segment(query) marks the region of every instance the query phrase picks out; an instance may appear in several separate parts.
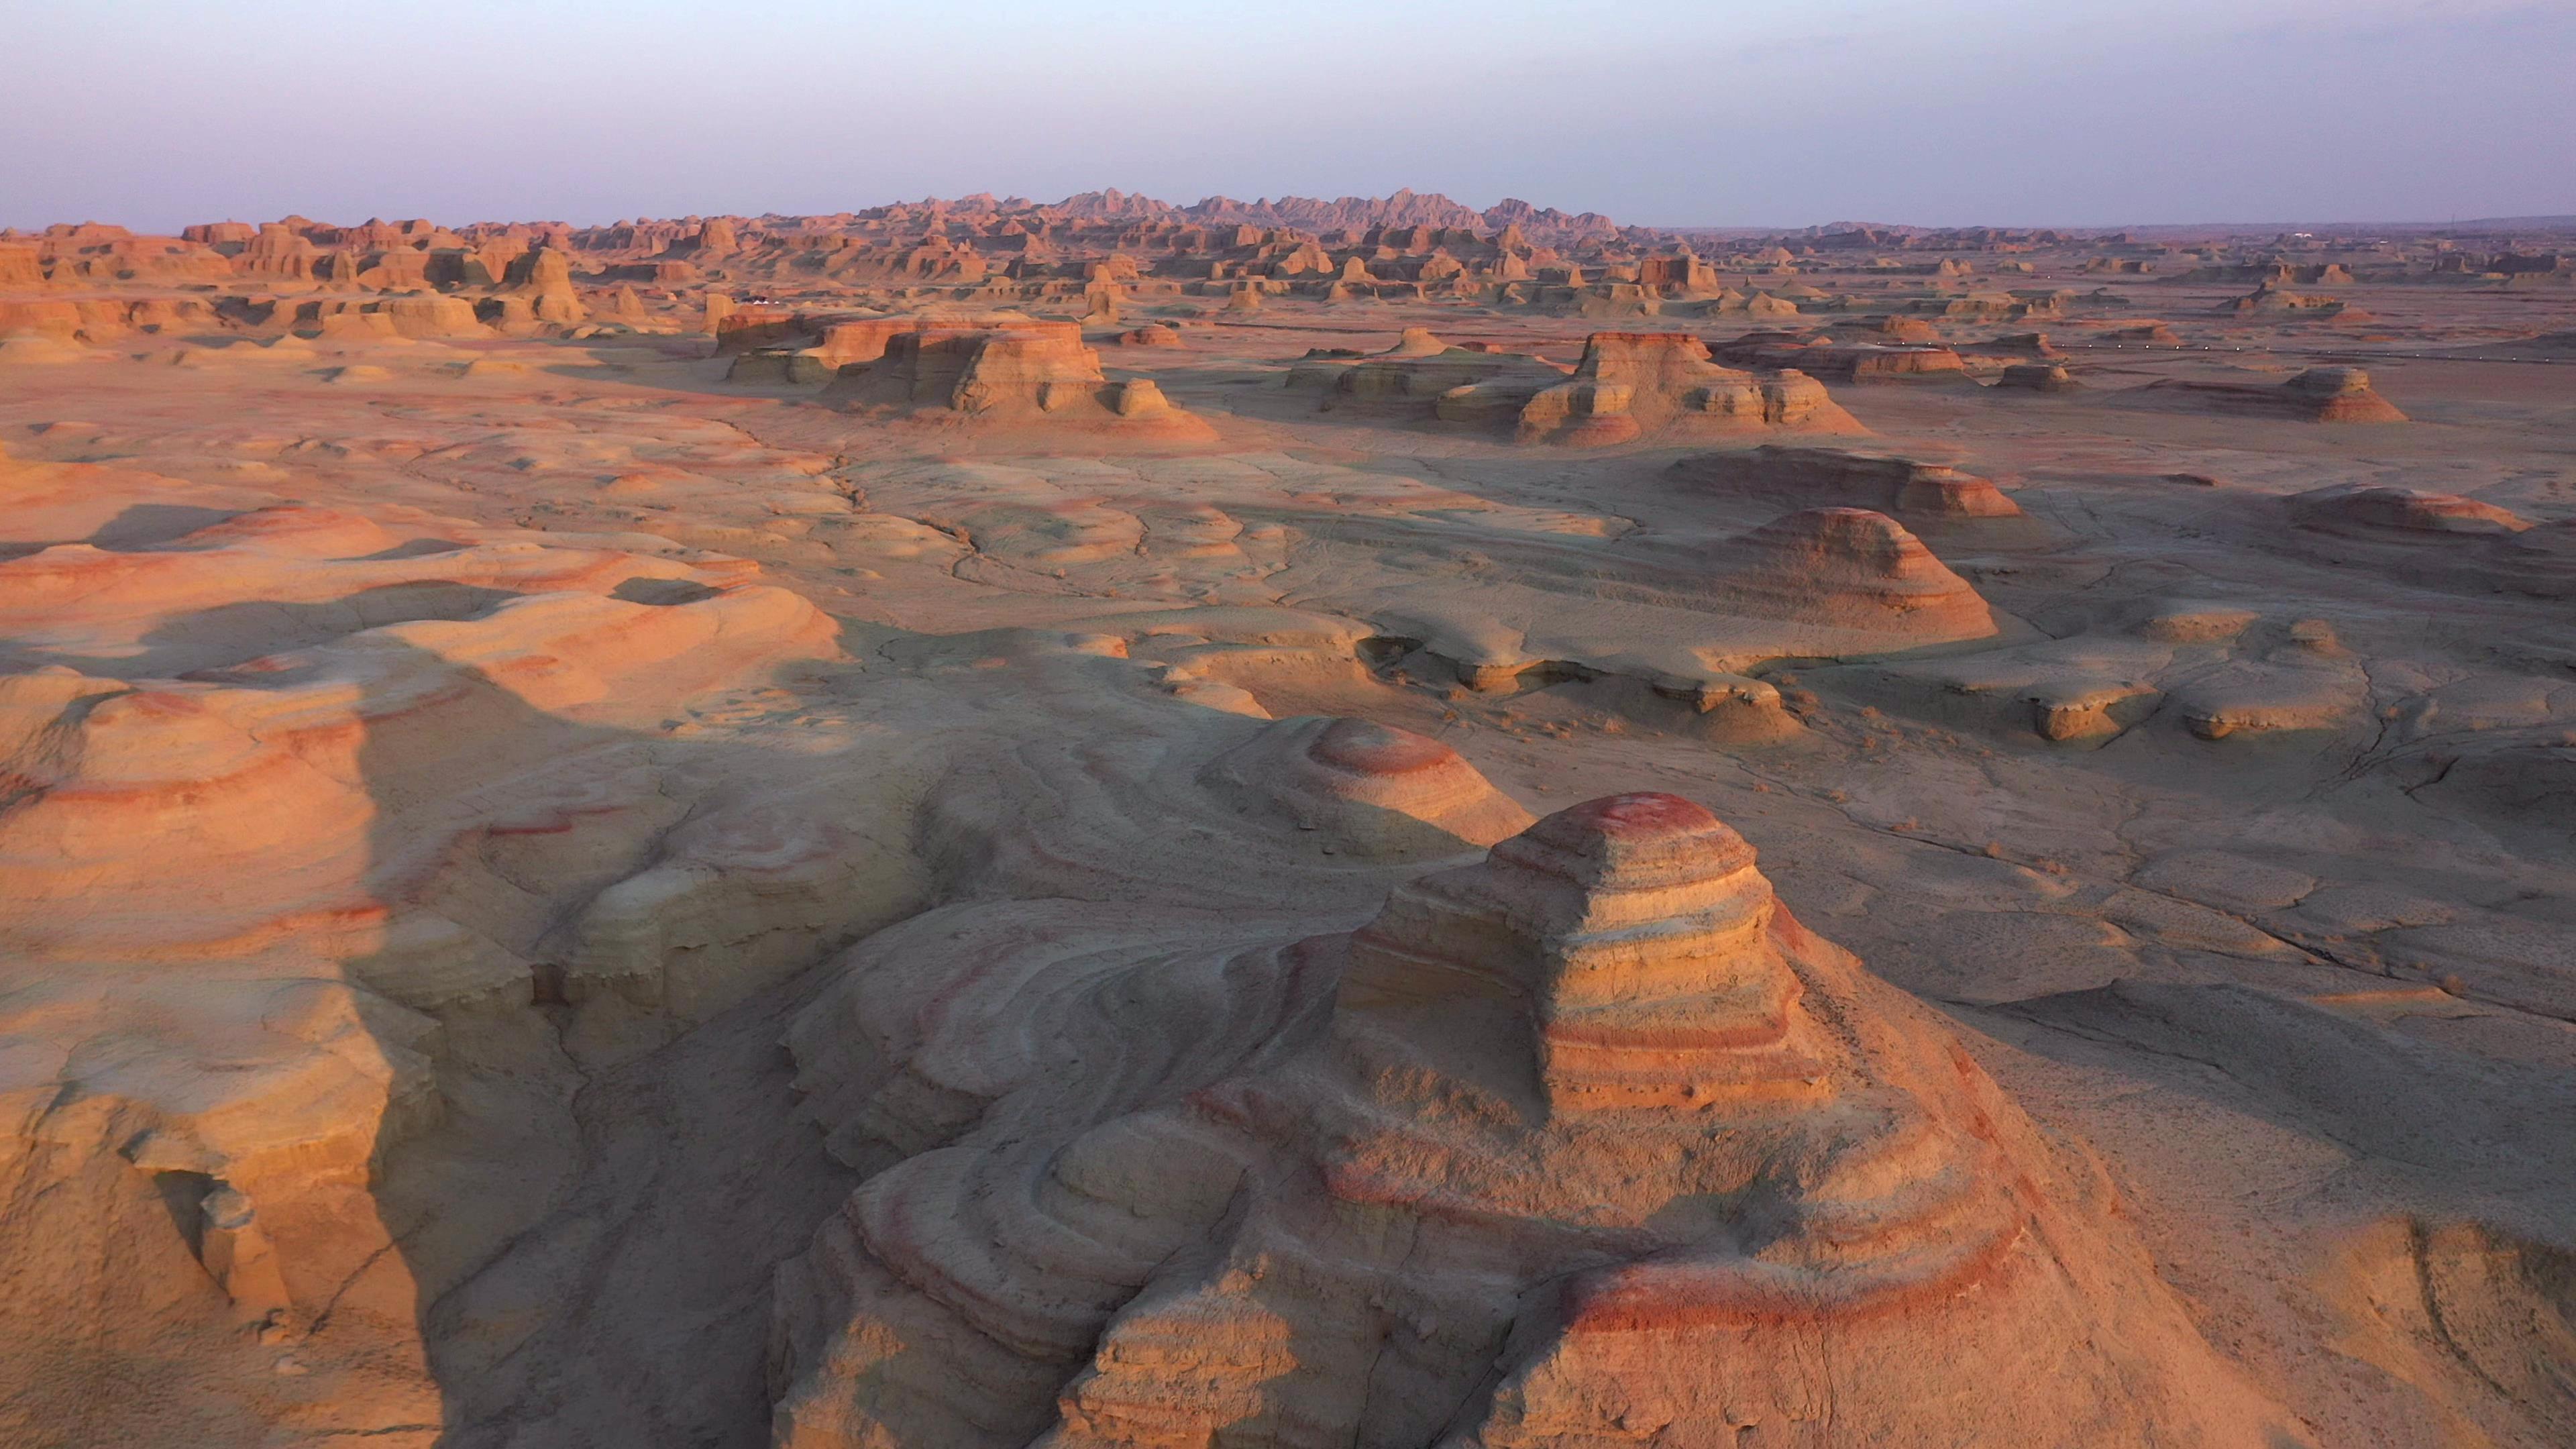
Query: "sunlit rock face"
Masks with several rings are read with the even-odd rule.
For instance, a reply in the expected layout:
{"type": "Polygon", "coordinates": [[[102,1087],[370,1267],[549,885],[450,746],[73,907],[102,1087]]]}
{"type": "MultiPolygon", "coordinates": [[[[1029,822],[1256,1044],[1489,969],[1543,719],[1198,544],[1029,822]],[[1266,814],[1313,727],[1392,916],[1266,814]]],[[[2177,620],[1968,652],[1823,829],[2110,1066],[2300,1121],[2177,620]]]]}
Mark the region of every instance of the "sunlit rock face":
{"type": "Polygon", "coordinates": [[[1931,1445],[2079,1429],[2077,1441],[2265,1446],[2281,1418],[2216,1360],[2149,1267],[2092,1170],[2040,1137],[1933,1019],[1789,916],[1740,836],[1693,803],[1652,794],[1611,797],[1557,813],[1496,844],[1484,860],[1399,883],[1376,918],[1349,935],[1251,942],[1181,914],[1104,927],[1040,903],[988,908],[873,942],[791,1037],[826,1124],[851,1160],[885,1164],[783,1279],[773,1368],[780,1444],[1198,1445],[1249,1434],[1284,1443],[1735,1445],[1749,1431],[1801,1446],[1856,1432],[1876,1444],[1931,1445]]]}
{"type": "Polygon", "coordinates": [[[1207,437],[1205,424],[1174,408],[1150,379],[1109,382],[1102,373],[1098,353],[1085,344],[1078,324],[1003,317],[955,322],[929,321],[882,337],[882,352],[872,361],[850,363],[821,397],[826,403],[848,409],[955,418],[993,424],[1054,425],[1071,428],[1119,427],[1134,433],[1176,437],[1207,437]]]}

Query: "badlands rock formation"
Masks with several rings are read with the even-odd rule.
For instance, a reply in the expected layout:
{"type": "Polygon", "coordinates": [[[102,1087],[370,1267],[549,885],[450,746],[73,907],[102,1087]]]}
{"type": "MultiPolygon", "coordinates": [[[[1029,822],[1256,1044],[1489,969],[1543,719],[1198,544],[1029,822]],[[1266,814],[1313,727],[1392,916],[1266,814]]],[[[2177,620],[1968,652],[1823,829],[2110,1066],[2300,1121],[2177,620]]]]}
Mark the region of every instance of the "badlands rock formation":
{"type": "Polygon", "coordinates": [[[1174,408],[1151,379],[1106,380],[1096,352],[1085,345],[1075,324],[998,317],[953,323],[929,322],[885,336],[877,359],[845,364],[838,379],[820,396],[826,404],[854,410],[920,417],[955,416],[976,422],[1025,423],[1043,418],[1052,427],[1117,427],[1130,432],[1188,439],[1208,436],[1203,424],[1174,408]]]}
{"type": "Polygon", "coordinates": [[[2389,423],[2406,421],[2406,415],[2374,391],[2367,371],[2356,367],[2311,368],[2274,387],[2172,380],[2151,384],[2125,396],[2123,400],[2141,406],[2210,411],[2236,416],[2283,418],[2324,423],[2389,423]]]}
{"type": "MultiPolygon", "coordinates": [[[[1947,1444],[1995,1435],[2250,1446],[2297,1442],[2281,1416],[2216,1360],[2152,1270],[2091,1170],[2042,1138],[1920,1007],[1875,981],[1781,907],[1742,838],[1689,801],[1645,793],[1563,810],[1494,846],[1486,860],[1412,879],[1355,933],[1283,940],[1157,919],[1123,942],[1049,902],[970,908],[877,938],[790,1034],[838,1152],[884,1163],[781,1279],[779,1444],[1195,1445],[1254,1435],[1280,1442],[1532,1445],[1572,1442],[1947,1444]]],[[[1455,762],[1430,741],[1387,739],[1334,764],[1408,773],[1455,762]]]]}
{"type": "Polygon", "coordinates": [[[2201,1445],[2552,1449],[2576,1441],[2576,1045],[2575,507],[2561,338],[2576,336],[2576,239],[2535,223],[2443,235],[1838,226],[1690,233],[1434,196],[1171,203],[1108,192],[612,223],[214,220],[162,238],[93,223],[0,234],[0,1103],[0,1444],[228,1449],[1035,1445],[2201,1445]]]}
{"type": "Polygon", "coordinates": [[[1823,503],[1868,508],[1932,522],[2019,517],[2022,511],[1992,481],[1946,465],[1922,463],[1898,457],[1830,449],[1765,445],[1747,452],[1701,454],[1677,461],[1670,469],[1675,480],[1686,485],[1766,496],[1790,503],[1823,503]]]}
{"type": "Polygon", "coordinates": [[[1532,392],[1507,380],[1491,380],[1441,395],[1437,411],[1448,422],[1477,422],[1508,414],[1513,420],[1516,441],[1608,446],[1666,434],[1683,437],[1771,428],[1818,431],[1858,431],[1858,425],[1812,378],[1794,370],[1754,374],[1715,365],[1704,342],[1687,333],[1594,333],[1570,377],[1532,392]]]}

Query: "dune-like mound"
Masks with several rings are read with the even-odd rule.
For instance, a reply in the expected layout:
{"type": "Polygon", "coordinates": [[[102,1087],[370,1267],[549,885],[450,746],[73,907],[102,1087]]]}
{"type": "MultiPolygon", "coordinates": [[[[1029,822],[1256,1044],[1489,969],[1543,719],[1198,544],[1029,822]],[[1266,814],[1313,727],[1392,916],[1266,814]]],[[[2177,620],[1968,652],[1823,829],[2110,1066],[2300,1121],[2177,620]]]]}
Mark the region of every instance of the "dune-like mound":
{"type": "Polygon", "coordinates": [[[78,362],[88,355],[87,349],[56,336],[31,332],[0,336],[0,366],[51,366],[78,362]]]}
{"type": "Polygon", "coordinates": [[[1390,414],[1420,418],[1431,417],[1446,395],[1471,386],[1497,386],[1533,390],[1553,384],[1566,376],[1563,367],[1530,354],[1447,344],[1426,328],[1407,328],[1392,347],[1366,356],[1310,357],[1291,367],[1285,382],[1290,389],[1319,391],[1324,409],[1390,414]]]}
{"type": "Polygon", "coordinates": [[[2311,490],[2285,500],[2291,517],[2299,526],[2321,532],[2404,537],[2410,535],[2490,535],[2520,532],[2532,525],[2509,510],[2464,497],[2395,486],[2346,484],[2311,490]]]}
{"type": "Polygon", "coordinates": [[[2173,380],[2159,381],[2119,394],[2117,400],[2128,405],[2242,417],[2275,418],[2327,423],[2390,423],[2407,421],[2406,415],[2374,391],[2367,370],[2355,367],[2327,367],[2307,369],[2277,386],[2173,380]]]}
{"type": "Polygon", "coordinates": [[[346,511],[298,505],[273,505],[229,517],[148,549],[109,549],[86,543],[53,545],[0,563],[0,628],[8,638],[6,656],[108,668],[119,675],[166,677],[242,664],[244,660],[380,626],[420,620],[471,618],[515,595],[708,590],[747,581],[757,570],[741,561],[682,551],[672,558],[598,547],[543,546],[524,540],[440,540],[430,549],[404,549],[407,540],[373,520],[346,511]]]}
{"type": "Polygon", "coordinates": [[[2143,321],[2104,329],[2092,335],[2094,340],[2124,347],[2180,347],[2183,343],[2183,337],[2169,325],[2160,321],[2143,321]]]}
{"type": "Polygon", "coordinates": [[[1109,381],[1077,324],[1014,318],[993,318],[956,322],[929,322],[885,336],[879,359],[847,367],[819,397],[825,404],[857,412],[1000,424],[1045,424],[1179,438],[1212,436],[1204,422],[1174,407],[1150,380],[1109,381]]]}
{"type": "Polygon", "coordinates": [[[1808,375],[1837,382],[1862,383],[1955,380],[1962,376],[1965,362],[1953,348],[1935,343],[1899,341],[1842,341],[1828,336],[1790,332],[1755,332],[1724,343],[1716,354],[1724,361],[1738,366],[1794,370],[1808,375]]]}
{"type": "Polygon", "coordinates": [[[1447,421],[1478,422],[1509,413],[1517,441],[1591,445],[1624,443],[1651,436],[1691,436],[1762,430],[1857,431],[1859,426],[1812,377],[1794,370],[1754,373],[1717,365],[1702,340],[1685,333],[1593,333],[1572,375],[1532,391],[1519,382],[1495,381],[1442,396],[1438,414],[1447,421]]]}
{"type": "Polygon", "coordinates": [[[2337,297],[2289,290],[2272,280],[2265,280],[2251,293],[2234,299],[2219,309],[2241,316],[2283,319],[2329,319],[2347,323],[2363,323],[2377,321],[2374,316],[2337,297]]]}
{"type": "Polygon", "coordinates": [[[1993,610],[1968,582],[1943,564],[1916,536],[1887,515],[1860,508],[1830,507],[1795,512],[1715,547],[1708,557],[1718,568],[1709,586],[1720,596],[1737,601],[1748,612],[1884,636],[1934,641],[1988,636],[1995,631],[1993,610]]]}
{"type": "Polygon", "coordinates": [[[1041,904],[939,914],[871,941],[790,1034],[806,1088],[842,1154],[880,1167],[781,1278],[771,1365],[780,1446],[898,1443],[1164,1446],[1248,1440],[1465,1446],[2146,1442],[2262,1449],[2302,1439],[2203,1343],[2092,1172],[2039,1134],[1927,1012],[1790,917],[1739,837],[1695,804],[1635,794],[1566,809],[1494,847],[1485,861],[1399,884],[1375,919],[1350,935],[1247,941],[1164,915],[1110,924],[1041,904]]]}
{"type": "Polygon", "coordinates": [[[1795,732],[1775,688],[1743,672],[1779,658],[1857,658],[2026,633],[2028,627],[1995,608],[1896,519],[1862,508],[1819,508],[1790,513],[1749,531],[1723,535],[1643,532],[1598,549],[1548,543],[1494,552],[1513,566],[1502,578],[1433,570],[1352,592],[1350,606],[1364,609],[1383,635],[1407,641],[1471,691],[1515,691],[1564,679],[1628,678],[1665,698],[1688,702],[1730,734],[1771,739],[1795,732]]]}
{"type": "Polygon", "coordinates": [[[1940,345],[1943,341],[1941,331],[1931,323],[1916,317],[1882,313],[1835,324],[1830,330],[1835,334],[1870,343],[1921,344],[1940,345]]]}
{"type": "Polygon", "coordinates": [[[2536,597],[2551,598],[2576,597],[2576,519],[2563,519],[2515,533],[2502,541],[2494,563],[2496,579],[2507,588],[2536,597]]]}
{"type": "Polygon", "coordinates": [[[328,298],[310,299],[293,304],[291,327],[301,334],[333,340],[366,340],[391,336],[421,339],[477,338],[490,336],[473,303],[462,297],[430,295],[400,295],[372,300],[328,298]]]}
{"type": "Polygon", "coordinates": [[[2014,363],[2006,366],[1997,379],[1996,386],[2007,389],[2048,393],[2061,393],[2081,390],[2083,386],[2064,365],[2050,363],[2014,363]]]}
{"type": "Polygon", "coordinates": [[[2502,507],[2461,496],[2390,485],[2337,484],[2288,496],[2256,516],[2263,520],[2286,519],[2289,529],[2274,523],[2262,540],[2269,546],[2418,583],[2473,593],[2507,592],[2552,599],[2576,594],[2576,519],[2537,523],[2502,507]]]}
{"type": "Polygon", "coordinates": [[[1988,479],[1956,468],[1887,455],[1844,450],[1767,444],[1748,451],[1701,454],[1677,460],[1667,472],[1677,484],[1732,495],[1748,495],[1806,503],[1828,503],[1932,520],[2019,517],[2023,511],[1988,479]]]}
{"type": "Polygon", "coordinates": [[[1324,831],[1370,855],[1401,858],[1455,852],[1461,842],[1487,846],[1528,825],[1528,813],[1493,787],[1452,749],[1418,734],[1357,719],[1309,717],[1284,721],[1212,763],[1200,778],[1253,809],[1287,815],[1301,831],[1324,831]]]}
{"type": "Polygon", "coordinates": [[[1976,346],[1975,351],[2025,356],[2045,361],[2061,358],[2066,355],[2064,350],[2055,345],[2048,333],[2041,332],[2000,335],[1976,346]]]}
{"type": "MultiPolygon", "coordinates": [[[[604,709],[619,719],[786,660],[817,657],[831,648],[830,622],[791,592],[743,583],[743,568],[508,542],[405,554],[377,524],[325,510],[275,508],[236,517],[156,549],[124,553],[66,544],[0,563],[0,623],[25,674],[0,717],[0,759],[21,787],[0,814],[0,929],[20,952],[155,952],[328,930],[331,913],[371,904],[405,868],[428,864],[446,843],[436,826],[416,823],[407,864],[368,844],[381,804],[436,781],[470,761],[487,772],[520,768],[572,719],[604,709]],[[218,900],[199,896],[193,872],[239,875],[218,900]],[[80,899],[97,903],[79,916],[52,912],[80,899]],[[164,852],[188,840],[185,872],[164,852]]],[[[435,966],[416,981],[392,964],[374,985],[399,999],[433,1001],[455,985],[435,966]]]]}
{"type": "Polygon", "coordinates": [[[1208,909],[1310,911],[1374,894],[1388,865],[1449,857],[1490,844],[1526,824],[1529,816],[1444,744],[1384,725],[1310,717],[1221,721],[1207,726],[1226,745],[1211,758],[1172,750],[1159,742],[1037,741],[1022,745],[1006,759],[975,759],[944,784],[926,812],[923,842],[932,859],[976,893],[1168,902],[1208,909]]]}

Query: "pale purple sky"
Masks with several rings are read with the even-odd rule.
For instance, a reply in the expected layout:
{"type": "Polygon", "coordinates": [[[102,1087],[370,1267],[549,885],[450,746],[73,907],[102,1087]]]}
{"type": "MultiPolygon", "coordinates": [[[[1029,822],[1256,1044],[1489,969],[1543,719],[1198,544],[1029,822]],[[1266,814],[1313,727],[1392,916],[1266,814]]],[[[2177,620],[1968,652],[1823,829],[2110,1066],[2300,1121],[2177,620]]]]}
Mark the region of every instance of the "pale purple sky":
{"type": "Polygon", "coordinates": [[[443,221],[822,211],[982,190],[1047,198],[1109,186],[1187,203],[1205,195],[1380,194],[1405,185],[1485,206],[1507,195],[1645,224],[1800,225],[1831,220],[2068,225],[2219,221],[2424,220],[2576,212],[2576,0],[2171,0],[2118,7],[2091,0],[1697,0],[1685,5],[1476,0],[1248,5],[1188,0],[950,5],[678,0],[356,0],[0,0],[0,227],[97,218],[157,230],[209,219],[432,217],[443,221]]]}

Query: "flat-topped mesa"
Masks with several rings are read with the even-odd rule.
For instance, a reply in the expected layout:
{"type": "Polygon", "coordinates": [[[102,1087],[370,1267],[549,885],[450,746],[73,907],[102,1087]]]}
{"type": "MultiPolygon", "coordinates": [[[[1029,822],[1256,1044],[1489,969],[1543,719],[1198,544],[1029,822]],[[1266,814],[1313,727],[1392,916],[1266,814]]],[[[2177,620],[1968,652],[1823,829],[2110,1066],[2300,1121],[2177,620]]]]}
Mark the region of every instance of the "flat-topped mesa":
{"type": "Polygon", "coordinates": [[[1931,520],[2018,517],[2023,511],[1988,479],[1954,467],[1888,455],[1838,449],[1767,444],[1748,451],[1700,454],[1677,460],[1667,472],[1679,483],[1726,493],[1859,507],[1931,520]]]}
{"type": "Polygon", "coordinates": [[[1076,323],[1011,317],[927,322],[885,336],[883,355],[875,361],[847,366],[820,396],[825,403],[854,410],[955,417],[966,420],[1064,423],[1187,436],[1209,436],[1205,423],[1173,407],[1151,380],[1109,381],[1076,323]]]}
{"type": "MultiPolygon", "coordinates": [[[[1706,344],[1689,333],[1592,333],[1572,376],[1522,396],[1514,415],[1516,441],[1605,446],[1671,432],[1687,435],[1781,428],[1817,431],[1860,431],[1859,426],[1812,377],[1794,370],[1754,373],[1714,363],[1706,344]]],[[[1440,416],[1455,421],[1476,421],[1493,415],[1498,399],[1477,396],[1481,390],[1520,389],[1515,383],[1498,382],[1485,389],[1471,388],[1441,399],[1440,416]]]]}
{"type": "Polygon", "coordinates": [[[1390,1017],[1472,1001],[1501,1001],[1516,1019],[1518,1041],[1490,1041],[1453,1060],[1474,1071],[1528,1072],[1546,1113],[1687,1106],[1726,1092],[1796,1094],[1816,1063],[1790,1046],[1791,1011],[1801,989],[1770,939],[1777,904],[1742,837],[1697,805],[1667,794],[1639,794],[1598,800],[1558,813],[1494,847],[1486,862],[1399,885],[1378,920],[1354,935],[1337,1010],[1390,1017]]]}

